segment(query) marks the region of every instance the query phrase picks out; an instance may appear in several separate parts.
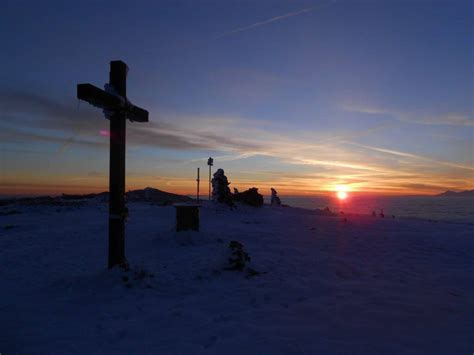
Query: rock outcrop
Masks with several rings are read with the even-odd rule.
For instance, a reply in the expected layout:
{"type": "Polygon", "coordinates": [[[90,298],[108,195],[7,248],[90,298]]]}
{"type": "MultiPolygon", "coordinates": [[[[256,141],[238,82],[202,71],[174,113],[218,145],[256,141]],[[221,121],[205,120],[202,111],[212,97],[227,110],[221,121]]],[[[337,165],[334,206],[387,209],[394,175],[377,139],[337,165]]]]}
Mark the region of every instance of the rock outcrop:
{"type": "Polygon", "coordinates": [[[229,183],[227,178],[224,173],[224,169],[219,169],[213,174],[212,185],[212,195],[213,201],[226,204],[230,206],[233,206],[232,195],[229,188],[230,183],[229,183]]]}
{"type": "Polygon", "coordinates": [[[234,194],[233,199],[234,197],[234,201],[236,201],[256,207],[259,207],[263,205],[264,201],[264,200],[262,195],[258,193],[258,188],[254,187],[240,193],[234,194]]]}

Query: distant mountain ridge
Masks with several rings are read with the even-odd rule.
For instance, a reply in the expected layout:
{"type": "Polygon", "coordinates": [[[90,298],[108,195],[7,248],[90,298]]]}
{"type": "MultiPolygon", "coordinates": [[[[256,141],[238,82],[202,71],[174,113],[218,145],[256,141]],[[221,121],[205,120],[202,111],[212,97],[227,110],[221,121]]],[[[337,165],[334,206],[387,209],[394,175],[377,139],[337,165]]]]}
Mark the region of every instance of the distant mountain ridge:
{"type": "MultiPolygon", "coordinates": [[[[17,203],[24,205],[56,205],[60,206],[66,204],[82,203],[85,200],[93,200],[103,202],[108,201],[109,196],[109,192],[107,192],[84,194],[63,194],[57,197],[44,196],[3,199],[0,200],[0,206],[2,206],[17,203]]],[[[134,190],[126,192],[127,201],[136,201],[149,202],[160,205],[170,205],[174,203],[185,202],[190,202],[194,200],[188,196],[171,193],[148,187],[146,189],[134,190]]]]}
{"type": "Polygon", "coordinates": [[[457,192],[448,190],[440,194],[434,196],[441,197],[474,197],[474,190],[468,190],[457,192]]]}
{"type": "MultiPolygon", "coordinates": [[[[132,190],[125,193],[127,201],[141,201],[152,202],[164,205],[168,205],[173,203],[182,202],[189,202],[193,200],[190,197],[167,192],[150,187],[146,187],[145,189],[132,190]]],[[[93,199],[91,198],[99,199],[108,200],[109,192],[104,192],[96,194],[76,195],[71,195],[63,194],[61,198],[67,200],[88,199],[93,199]]]]}
{"type": "Polygon", "coordinates": [[[194,200],[188,196],[171,193],[163,191],[149,187],[144,188],[146,189],[128,191],[126,194],[128,201],[144,201],[153,202],[166,205],[179,202],[189,202],[194,200]]]}

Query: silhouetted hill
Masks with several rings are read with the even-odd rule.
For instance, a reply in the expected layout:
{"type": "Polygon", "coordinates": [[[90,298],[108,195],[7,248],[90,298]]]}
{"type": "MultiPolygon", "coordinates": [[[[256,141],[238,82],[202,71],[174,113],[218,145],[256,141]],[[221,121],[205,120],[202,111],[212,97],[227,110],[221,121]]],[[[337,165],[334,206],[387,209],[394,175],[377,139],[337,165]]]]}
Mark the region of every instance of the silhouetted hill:
{"type": "MultiPolygon", "coordinates": [[[[126,192],[127,201],[142,201],[151,202],[159,204],[166,205],[179,202],[188,202],[193,200],[190,197],[182,195],[170,193],[153,188],[147,187],[144,189],[133,190],[126,192]]],[[[108,191],[96,194],[76,195],[69,195],[63,194],[61,198],[67,200],[88,199],[93,199],[108,200],[109,195],[108,191]]]]}
{"type": "Polygon", "coordinates": [[[179,202],[189,202],[193,200],[190,197],[166,192],[154,188],[148,187],[144,189],[128,191],[126,194],[128,201],[146,201],[166,205],[179,202]]]}
{"type": "Polygon", "coordinates": [[[440,194],[434,196],[441,197],[474,197],[474,190],[464,190],[466,191],[457,192],[451,191],[447,191],[440,194]]]}
{"type": "MultiPolygon", "coordinates": [[[[78,194],[63,194],[58,197],[45,196],[3,199],[0,200],[0,206],[8,205],[15,203],[23,205],[58,205],[56,206],[80,204],[84,202],[84,200],[95,200],[101,202],[107,202],[109,197],[109,192],[100,192],[102,193],[78,194]]],[[[134,190],[126,192],[127,201],[144,201],[162,205],[168,205],[179,202],[189,202],[193,201],[191,197],[165,192],[148,186],[146,189],[134,190]]]]}

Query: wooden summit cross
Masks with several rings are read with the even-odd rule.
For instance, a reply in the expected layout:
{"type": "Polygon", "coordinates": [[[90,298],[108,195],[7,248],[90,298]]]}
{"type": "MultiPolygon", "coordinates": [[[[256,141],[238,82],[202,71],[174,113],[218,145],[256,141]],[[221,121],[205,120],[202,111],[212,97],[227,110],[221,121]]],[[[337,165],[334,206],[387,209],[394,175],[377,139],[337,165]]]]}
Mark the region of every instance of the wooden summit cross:
{"type": "Polygon", "coordinates": [[[125,201],[125,158],[126,148],[125,144],[126,132],[126,119],[138,122],[148,122],[148,111],[131,104],[127,99],[126,92],[126,80],[128,69],[127,65],[121,61],[110,61],[110,69],[109,84],[105,84],[105,91],[90,84],[77,84],[77,98],[85,101],[96,107],[103,109],[105,117],[110,120],[110,154],[109,177],[109,238],[108,267],[111,268],[116,265],[126,265],[125,250],[125,220],[126,216],[125,201]]]}

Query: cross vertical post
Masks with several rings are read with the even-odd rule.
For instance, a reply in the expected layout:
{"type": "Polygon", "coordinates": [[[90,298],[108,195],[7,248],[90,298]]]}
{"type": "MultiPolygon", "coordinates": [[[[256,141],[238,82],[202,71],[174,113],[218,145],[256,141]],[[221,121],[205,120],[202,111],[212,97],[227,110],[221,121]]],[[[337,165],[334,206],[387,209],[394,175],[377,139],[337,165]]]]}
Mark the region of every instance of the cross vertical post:
{"type": "Polygon", "coordinates": [[[125,249],[125,220],[127,216],[127,210],[125,206],[125,170],[126,140],[126,119],[137,122],[148,122],[148,111],[134,105],[127,99],[126,84],[128,69],[127,65],[121,61],[110,61],[110,68],[109,83],[105,85],[105,90],[100,89],[91,84],[77,84],[77,95],[78,99],[86,101],[92,105],[102,109],[106,118],[110,120],[110,150],[109,173],[109,234],[108,267],[121,266],[126,266],[125,249]]]}
{"type": "MultiPolygon", "coordinates": [[[[126,216],[125,203],[125,166],[126,148],[125,144],[126,134],[126,118],[124,113],[120,111],[115,111],[110,118],[110,151],[109,174],[109,236],[108,267],[110,268],[116,265],[123,265],[126,263],[125,252],[125,220],[126,216]]],[[[115,90],[118,95],[126,98],[126,78],[128,69],[125,63],[120,61],[112,61],[110,70],[109,83],[115,90]]]]}

